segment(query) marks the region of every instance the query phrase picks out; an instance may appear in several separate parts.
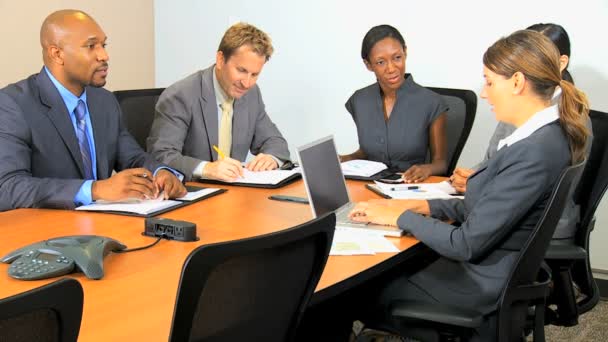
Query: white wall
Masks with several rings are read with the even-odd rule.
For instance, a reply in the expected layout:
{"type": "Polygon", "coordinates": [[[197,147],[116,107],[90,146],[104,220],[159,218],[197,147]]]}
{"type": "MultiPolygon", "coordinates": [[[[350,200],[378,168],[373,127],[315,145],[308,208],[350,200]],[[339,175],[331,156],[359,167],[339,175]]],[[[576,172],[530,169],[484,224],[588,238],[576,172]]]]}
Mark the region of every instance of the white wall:
{"type": "MultiPolygon", "coordinates": [[[[343,104],[353,91],[374,82],[373,74],[366,70],[359,56],[361,40],[371,26],[387,23],[396,26],[404,36],[408,47],[407,71],[412,73],[419,84],[430,86],[473,89],[478,95],[482,84],[482,54],[499,37],[538,22],[556,22],[566,27],[572,42],[571,71],[578,86],[586,92],[594,109],[608,111],[608,49],[600,33],[602,25],[608,18],[608,2],[604,0],[588,0],[575,7],[570,1],[533,1],[514,0],[491,5],[479,0],[464,2],[446,0],[422,2],[404,1],[330,1],[314,0],[291,2],[275,0],[225,0],[220,2],[187,0],[155,0],[156,64],[156,86],[166,86],[187,75],[212,63],[221,37],[229,25],[237,21],[246,21],[259,27],[271,36],[276,52],[264,69],[259,82],[269,114],[288,140],[294,157],[295,147],[325,135],[334,134],[340,153],[352,152],[358,147],[355,127],[343,104]],[[502,10],[491,10],[502,5],[502,10]]],[[[480,100],[475,124],[460,160],[460,165],[471,166],[481,158],[496,122],[484,101],[480,100]]],[[[607,200],[598,209],[599,221],[592,236],[592,262],[594,268],[608,270],[608,250],[602,248],[608,240],[608,231],[602,228],[608,225],[607,200]]]]}
{"type": "Polygon", "coordinates": [[[9,0],[0,0],[0,45],[5,51],[0,59],[0,88],[25,78],[40,71],[43,64],[39,38],[40,28],[44,19],[51,13],[57,10],[70,8],[83,10],[94,18],[103,29],[108,38],[107,50],[110,56],[108,82],[104,88],[110,90],[152,88],[155,82],[154,73],[155,64],[154,53],[154,3],[149,0],[137,0],[127,1],[119,0],[97,1],[63,0],[44,1],[28,0],[15,1],[9,0]],[[134,25],[134,18],[137,18],[137,25],[134,25]]]}

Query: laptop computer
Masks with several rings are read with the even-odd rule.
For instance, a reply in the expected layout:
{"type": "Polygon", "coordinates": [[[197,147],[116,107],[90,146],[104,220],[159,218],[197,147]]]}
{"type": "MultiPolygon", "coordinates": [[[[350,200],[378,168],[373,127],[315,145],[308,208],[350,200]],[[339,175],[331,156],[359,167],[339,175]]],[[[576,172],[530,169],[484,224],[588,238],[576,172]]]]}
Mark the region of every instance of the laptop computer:
{"type": "Polygon", "coordinates": [[[402,236],[404,232],[397,227],[373,224],[360,223],[349,220],[348,215],[356,203],[351,202],[344,178],[333,138],[333,136],[329,136],[299,147],[297,151],[300,165],[312,211],[314,217],[318,217],[328,212],[336,212],[336,228],[356,228],[381,233],[388,236],[402,236]]]}

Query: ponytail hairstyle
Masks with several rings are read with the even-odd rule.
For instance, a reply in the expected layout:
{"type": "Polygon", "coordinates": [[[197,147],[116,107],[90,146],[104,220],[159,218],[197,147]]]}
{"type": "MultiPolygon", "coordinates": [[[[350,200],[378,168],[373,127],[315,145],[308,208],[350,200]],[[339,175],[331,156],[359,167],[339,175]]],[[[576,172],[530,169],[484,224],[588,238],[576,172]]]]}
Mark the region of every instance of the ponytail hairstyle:
{"type": "MultiPolygon", "coordinates": [[[[560,55],[564,55],[570,58],[571,53],[571,49],[570,40],[568,34],[564,28],[560,25],[552,23],[538,23],[528,27],[527,29],[539,32],[549,38],[555,45],[558,48],[560,55]]],[[[574,84],[574,80],[568,70],[568,66],[567,64],[562,73],[562,79],[563,79],[574,84]]]]}
{"type": "Polygon", "coordinates": [[[530,30],[521,30],[500,39],[487,49],[483,57],[483,64],[493,72],[507,78],[511,77],[517,72],[521,72],[532,86],[532,91],[542,99],[549,102],[558,84],[561,88],[562,92],[559,102],[559,121],[569,143],[572,164],[580,162],[585,158],[585,146],[589,132],[586,123],[589,111],[589,107],[586,95],[571,83],[562,79],[559,68],[559,52],[550,39],[538,32],[530,30]]]}

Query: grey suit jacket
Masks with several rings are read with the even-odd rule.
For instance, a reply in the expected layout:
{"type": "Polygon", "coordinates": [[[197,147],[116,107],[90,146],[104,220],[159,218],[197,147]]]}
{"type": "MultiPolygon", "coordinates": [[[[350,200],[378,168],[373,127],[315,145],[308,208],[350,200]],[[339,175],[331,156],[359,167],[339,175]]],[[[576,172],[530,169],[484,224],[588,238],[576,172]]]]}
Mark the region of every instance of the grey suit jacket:
{"type": "MultiPolygon", "coordinates": [[[[57,89],[43,69],[40,73],[0,90],[0,203],[11,208],[29,207],[42,208],[75,208],[74,198],[84,181],[83,166],[76,135],[66,107],[57,89]]],[[[87,100],[93,131],[96,154],[98,179],[110,178],[113,170],[119,171],[135,167],[144,167],[153,171],[161,165],[141,149],[128,132],[122,122],[119,104],[112,93],[102,88],[87,87],[87,100]]]]}
{"type": "MultiPolygon", "coordinates": [[[[578,178],[573,180],[571,190],[571,194],[570,198],[566,204],[553,236],[553,240],[560,240],[571,241],[574,237],[576,233],[577,225],[580,219],[580,206],[575,203],[573,198],[574,192],[578,184],[579,180],[578,178]]],[[[492,136],[483,161],[479,165],[485,163],[495,154],[496,154],[499,141],[511,135],[516,130],[516,126],[503,122],[499,122],[492,136]]],[[[590,152],[593,136],[590,134],[587,139],[586,152],[587,158],[590,152]]],[[[590,133],[592,132],[591,120],[587,119],[587,127],[590,133]]]]}
{"type": "Polygon", "coordinates": [[[467,195],[464,200],[429,200],[432,219],[408,211],[402,214],[398,221],[398,226],[410,233],[442,256],[438,260],[426,268],[410,277],[410,281],[426,291],[439,302],[471,308],[488,312],[494,309],[500,293],[523,245],[542,214],[551,191],[557,181],[562,170],[570,164],[569,146],[559,123],[554,122],[539,129],[527,138],[502,149],[469,178],[467,186],[467,195]],[[454,226],[441,221],[448,219],[462,222],[461,226],[454,226]]]}
{"type": "MultiPolygon", "coordinates": [[[[157,103],[155,117],[147,143],[147,149],[160,161],[182,172],[190,181],[194,169],[202,161],[217,161],[217,154],[211,147],[218,144],[218,112],[212,77],[214,65],[210,67],[193,74],[167,88],[161,95],[157,103]]],[[[253,154],[266,153],[284,161],[289,160],[289,152],[286,141],[266,113],[259,87],[256,85],[243,96],[234,102],[233,110],[232,149],[230,154],[232,158],[244,161],[250,149],[253,154]]]]}

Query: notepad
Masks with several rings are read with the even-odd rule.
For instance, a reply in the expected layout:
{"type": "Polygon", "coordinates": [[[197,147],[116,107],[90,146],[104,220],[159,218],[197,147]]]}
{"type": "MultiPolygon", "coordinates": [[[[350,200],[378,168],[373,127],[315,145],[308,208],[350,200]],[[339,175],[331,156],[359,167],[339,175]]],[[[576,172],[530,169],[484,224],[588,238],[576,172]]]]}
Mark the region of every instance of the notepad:
{"type": "Polygon", "coordinates": [[[294,180],[298,179],[301,176],[299,167],[291,170],[280,170],[258,171],[250,171],[246,169],[243,169],[243,176],[237,179],[233,182],[227,182],[218,180],[201,178],[197,180],[200,182],[216,184],[220,184],[267,188],[277,188],[287,184],[294,180]]]}
{"type": "Polygon", "coordinates": [[[386,198],[401,199],[442,199],[465,198],[459,195],[449,182],[444,181],[439,183],[428,183],[406,184],[387,184],[379,182],[375,182],[375,184],[370,184],[366,185],[367,188],[377,193],[386,198]]]}
{"type": "Polygon", "coordinates": [[[156,200],[144,200],[137,202],[133,201],[125,202],[127,201],[111,203],[94,203],[82,206],[76,208],[76,210],[87,211],[94,211],[130,213],[142,215],[148,215],[152,213],[161,211],[165,209],[180,205],[183,202],[172,200],[164,200],[160,201],[156,200]]]}
{"type": "Polygon", "coordinates": [[[91,211],[138,216],[145,216],[147,217],[161,214],[168,211],[172,210],[209,197],[217,195],[226,191],[225,189],[196,187],[192,186],[187,186],[188,192],[186,196],[172,200],[164,200],[161,193],[156,199],[148,199],[144,200],[132,198],[120,201],[108,201],[100,200],[88,205],[77,207],[76,210],[83,211],[91,211]]]}
{"type": "Polygon", "coordinates": [[[280,170],[258,171],[250,171],[246,169],[243,169],[243,177],[237,179],[236,182],[246,184],[260,184],[275,185],[279,183],[289,177],[299,172],[296,170],[280,170]]]}
{"type": "Polygon", "coordinates": [[[197,188],[200,190],[195,190],[191,188],[190,187],[188,192],[185,197],[178,198],[175,200],[182,201],[188,201],[188,202],[197,200],[221,190],[222,189],[212,188],[197,188]]]}
{"type": "Polygon", "coordinates": [[[352,160],[341,163],[342,171],[345,176],[370,177],[388,168],[384,163],[374,161],[357,159],[358,160],[352,160]]]}

